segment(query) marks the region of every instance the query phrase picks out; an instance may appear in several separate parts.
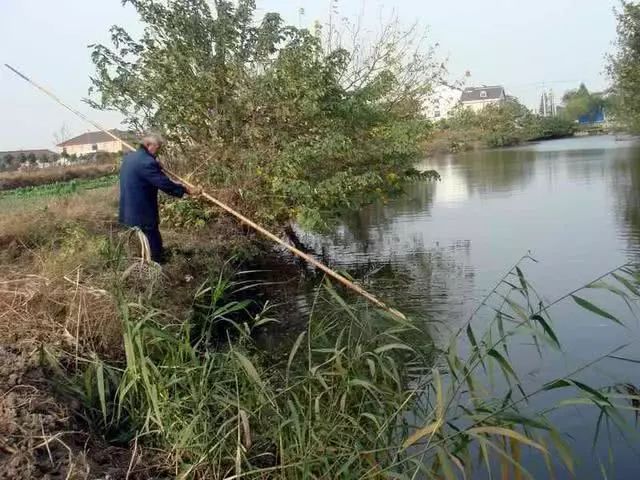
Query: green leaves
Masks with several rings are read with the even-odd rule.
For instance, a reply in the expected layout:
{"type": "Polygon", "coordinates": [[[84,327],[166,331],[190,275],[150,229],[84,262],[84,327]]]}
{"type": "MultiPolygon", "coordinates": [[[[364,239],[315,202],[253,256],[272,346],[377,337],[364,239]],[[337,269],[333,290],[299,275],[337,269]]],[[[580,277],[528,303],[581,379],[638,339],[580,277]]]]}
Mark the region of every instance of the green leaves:
{"type": "MultiPolygon", "coordinates": [[[[184,159],[179,168],[197,172],[204,185],[241,193],[242,210],[263,223],[282,224],[294,219],[314,230],[325,229],[341,210],[357,208],[376,199],[399,192],[406,183],[418,177],[411,169],[423,153],[423,142],[432,127],[420,111],[431,84],[445,71],[429,47],[416,51],[417,33],[396,31],[394,26],[385,27],[385,35],[372,47],[370,59],[359,50],[329,49],[320,37],[303,28],[285,24],[279,13],[266,13],[257,24],[254,0],[212,2],[181,0],[166,3],[149,0],[137,0],[132,3],[142,19],[145,35],[138,41],[119,26],[112,29],[112,46],[92,45],[92,59],[96,71],[92,78],[92,107],[120,112],[131,127],[139,131],[150,127],[163,131],[170,140],[169,153],[184,159]]],[[[191,228],[199,228],[211,218],[207,211],[168,205],[164,216],[191,228]]],[[[424,179],[438,179],[436,172],[419,176],[424,179]]]]}
{"type": "Polygon", "coordinates": [[[575,295],[571,295],[572,299],[581,307],[591,312],[604,318],[612,321],[620,325],[623,325],[621,321],[601,308],[586,300],[582,298],[575,295]]]}
{"type": "Polygon", "coordinates": [[[559,350],[561,348],[560,343],[554,331],[549,324],[543,317],[542,315],[536,314],[529,317],[534,321],[540,324],[545,332],[550,338],[559,350]]]}
{"type": "Polygon", "coordinates": [[[615,114],[616,120],[632,132],[637,134],[640,130],[640,46],[637,39],[640,34],[640,7],[636,2],[624,1],[616,14],[618,23],[617,34],[616,51],[609,57],[608,72],[613,81],[612,96],[607,102],[609,109],[615,114]]]}
{"type": "Polygon", "coordinates": [[[250,379],[254,381],[258,385],[263,389],[264,385],[261,378],[252,362],[243,354],[236,350],[233,351],[233,352],[239,363],[245,371],[250,379]]]}

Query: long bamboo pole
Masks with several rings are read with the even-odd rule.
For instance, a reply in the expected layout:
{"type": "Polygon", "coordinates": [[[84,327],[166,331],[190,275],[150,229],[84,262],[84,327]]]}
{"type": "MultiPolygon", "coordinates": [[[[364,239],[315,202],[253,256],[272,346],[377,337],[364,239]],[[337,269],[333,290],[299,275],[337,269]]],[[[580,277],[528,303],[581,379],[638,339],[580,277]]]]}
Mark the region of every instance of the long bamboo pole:
{"type": "MultiPolygon", "coordinates": [[[[401,319],[407,319],[401,312],[388,306],[376,297],[311,256],[282,240],[277,236],[206,192],[202,192],[201,196],[274,242],[280,245],[292,253],[320,270],[346,287],[354,291],[376,306],[384,310],[401,319]]],[[[4,64],[7,68],[24,80],[51,98],[59,104],[80,118],[124,145],[134,152],[135,147],[123,140],[113,133],[64,102],[50,91],[37,83],[10,65],[4,64]]],[[[165,168],[166,173],[177,181],[191,188],[195,188],[195,185],[165,168]]]]}

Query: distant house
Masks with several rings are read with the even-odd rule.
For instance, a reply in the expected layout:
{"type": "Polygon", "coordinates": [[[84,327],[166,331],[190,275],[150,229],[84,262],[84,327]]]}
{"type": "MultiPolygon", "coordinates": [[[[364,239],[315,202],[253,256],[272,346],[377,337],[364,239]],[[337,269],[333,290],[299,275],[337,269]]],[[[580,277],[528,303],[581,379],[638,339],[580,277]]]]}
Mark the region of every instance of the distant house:
{"type": "Polygon", "coordinates": [[[423,111],[426,117],[433,121],[436,121],[448,118],[451,112],[460,102],[463,89],[443,84],[436,87],[424,106],[424,110],[423,111]]]}
{"type": "MultiPolygon", "coordinates": [[[[85,155],[98,152],[118,153],[126,149],[122,141],[116,140],[105,132],[99,131],[88,132],[65,141],[57,145],[61,150],[69,155],[85,155]]],[[[114,129],[109,131],[116,136],[126,141],[132,139],[132,134],[127,132],[114,129]]]]}
{"type": "Polygon", "coordinates": [[[585,115],[581,115],[577,120],[578,124],[586,126],[603,124],[607,121],[605,109],[602,105],[595,107],[585,115]]]}
{"type": "Polygon", "coordinates": [[[500,86],[484,86],[482,87],[475,87],[465,88],[462,93],[461,100],[461,104],[465,107],[477,112],[483,110],[487,105],[504,103],[506,101],[507,97],[504,87],[500,86]]]}

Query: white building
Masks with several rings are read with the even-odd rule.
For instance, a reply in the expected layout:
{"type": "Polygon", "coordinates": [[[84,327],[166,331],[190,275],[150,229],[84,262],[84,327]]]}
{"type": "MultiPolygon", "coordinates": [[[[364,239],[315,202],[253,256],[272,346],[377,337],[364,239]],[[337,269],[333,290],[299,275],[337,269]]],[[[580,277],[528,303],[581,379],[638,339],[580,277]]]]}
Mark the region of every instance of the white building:
{"type": "Polygon", "coordinates": [[[500,86],[484,86],[482,87],[475,87],[465,88],[462,93],[461,102],[463,106],[477,112],[483,110],[487,105],[498,104],[505,102],[507,98],[504,87],[500,86]]]}
{"type": "Polygon", "coordinates": [[[426,117],[433,121],[449,118],[450,113],[460,102],[462,93],[462,89],[443,84],[436,87],[426,103],[424,107],[424,113],[426,117]]]}
{"type": "MultiPolygon", "coordinates": [[[[102,152],[117,153],[126,150],[122,141],[118,141],[106,133],[101,131],[88,132],[65,141],[56,146],[69,155],[85,155],[98,152],[102,152]]],[[[132,137],[130,133],[113,129],[111,132],[116,136],[126,141],[132,137]]]]}

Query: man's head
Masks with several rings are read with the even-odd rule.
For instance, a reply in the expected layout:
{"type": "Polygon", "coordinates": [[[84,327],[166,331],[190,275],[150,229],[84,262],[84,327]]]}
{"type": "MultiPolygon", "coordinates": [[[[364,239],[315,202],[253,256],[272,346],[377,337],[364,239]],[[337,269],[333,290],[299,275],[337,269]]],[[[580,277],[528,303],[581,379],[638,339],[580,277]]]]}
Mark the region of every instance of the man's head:
{"type": "Polygon", "coordinates": [[[147,150],[150,154],[155,156],[158,152],[164,143],[164,140],[162,136],[156,133],[147,133],[143,138],[141,142],[142,144],[147,150]]]}

